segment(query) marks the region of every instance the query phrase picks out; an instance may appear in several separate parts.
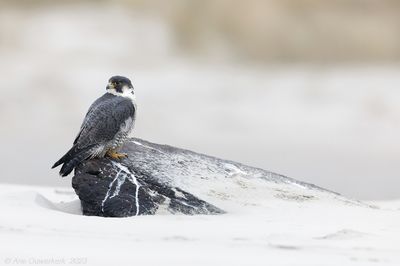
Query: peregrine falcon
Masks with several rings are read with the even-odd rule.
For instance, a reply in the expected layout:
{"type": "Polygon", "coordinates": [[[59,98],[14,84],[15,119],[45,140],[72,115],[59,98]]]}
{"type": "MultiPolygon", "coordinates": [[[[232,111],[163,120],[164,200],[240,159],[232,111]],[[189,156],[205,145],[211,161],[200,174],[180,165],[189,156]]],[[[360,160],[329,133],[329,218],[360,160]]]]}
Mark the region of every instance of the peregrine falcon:
{"type": "Polygon", "coordinates": [[[101,158],[107,156],[116,159],[121,159],[128,156],[118,152],[131,132],[135,124],[136,112],[136,99],[134,89],[131,82],[128,78],[120,76],[115,76],[110,78],[106,89],[106,93],[92,104],[89,109],[71,149],[58,161],[54,164],[52,168],[62,165],[60,175],[64,177],[71,173],[74,168],[84,161],[93,158],[101,158]]]}

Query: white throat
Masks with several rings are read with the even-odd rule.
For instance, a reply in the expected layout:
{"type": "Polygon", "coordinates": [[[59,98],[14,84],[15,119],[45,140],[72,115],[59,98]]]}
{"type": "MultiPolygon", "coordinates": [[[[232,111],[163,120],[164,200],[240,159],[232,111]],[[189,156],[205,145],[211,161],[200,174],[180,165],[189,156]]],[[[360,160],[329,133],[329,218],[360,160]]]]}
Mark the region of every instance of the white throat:
{"type": "Polygon", "coordinates": [[[136,103],[136,96],[133,91],[133,90],[126,86],[124,86],[122,90],[122,92],[118,92],[113,88],[107,90],[107,92],[116,96],[123,97],[130,99],[135,105],[136,103]]]}

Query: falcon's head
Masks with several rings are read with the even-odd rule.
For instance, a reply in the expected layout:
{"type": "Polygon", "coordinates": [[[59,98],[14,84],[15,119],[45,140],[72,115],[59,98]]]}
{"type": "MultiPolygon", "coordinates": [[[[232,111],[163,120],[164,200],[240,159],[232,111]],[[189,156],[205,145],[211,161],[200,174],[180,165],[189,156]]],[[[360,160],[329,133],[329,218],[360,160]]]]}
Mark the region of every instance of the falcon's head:
{"type": "Polygon", "coordinates": [[[134,94],[134,87],[133,87],[131,82],[128,78],[121,76],[114,76],[109,79],[109,80],[108,84],[106,88],[108,92],[117,96],[121,96],[126,97],[133,98],[134,94]]]}

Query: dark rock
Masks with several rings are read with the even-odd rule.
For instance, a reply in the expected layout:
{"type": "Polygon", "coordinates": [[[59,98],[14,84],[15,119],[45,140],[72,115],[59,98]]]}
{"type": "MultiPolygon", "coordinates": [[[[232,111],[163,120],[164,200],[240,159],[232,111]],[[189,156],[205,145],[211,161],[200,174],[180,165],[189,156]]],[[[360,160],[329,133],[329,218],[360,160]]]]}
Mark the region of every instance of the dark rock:
{"type": "Polygon", "coordinates": [[[72,180],[72,185],[81,201],[83,215],[110,217],[126,217],[140,215],[151,215],[161,213],[184,214],[188,215],[203,214],[221,214],[226,212],[208,201],[225,203],[226,198],[234,199],[235,195],[229,192],[239,188],[244,191],[251,180],[262,180],[270,182],[295,185],[314,190],[324,190],[318,187],[263,170],[169,146],[156,144],[138,139],[130,139],[125,145],[122,151],[128,154],[128,158],[121,160],[112,160],[107,158],[90,160],[78,167],[72,180]]]}
{"type": "Polygon", "coordinates": [[[81,201],[82,209],[84,215],[94,216],[115,217],[126,217],[140,215],[151,215],[163,210],[167,212],[175,214],[179,213],[188,215],[201,214],[222,214],[224,211],[198,198],[190,193],[179,188],[169,185],[147,171],[132,164],[132,160],[139,158],[144,159],[140,155],[141,146],[135,146],[134,142],[129,142],[125,145],[131,148],[138,148],[135,153],[130,153],[129,158],[119,161],[112,160],[107,158],[90,160],[78,167],[72,180],[72,185],[81,201]]]}

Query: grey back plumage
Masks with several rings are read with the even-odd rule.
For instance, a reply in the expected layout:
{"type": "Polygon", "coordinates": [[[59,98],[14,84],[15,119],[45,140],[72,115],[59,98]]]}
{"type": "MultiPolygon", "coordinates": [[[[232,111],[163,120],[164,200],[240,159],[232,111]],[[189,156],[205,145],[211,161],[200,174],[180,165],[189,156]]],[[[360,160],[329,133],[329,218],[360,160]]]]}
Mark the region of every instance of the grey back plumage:
{"type": "Polygon", "coordinates": [[[109,141],[113,140],[118,132],[119,132],[121,127],[127,120],[132,119],[133,121],[135,114],[135,108],[131,100],[127,98],[120,97],[107,93],[95,101],[90,108],[84,120],[79,133],[74,142],[80,149],[88,147],[92,145],[104,144],[109,141]]]}

